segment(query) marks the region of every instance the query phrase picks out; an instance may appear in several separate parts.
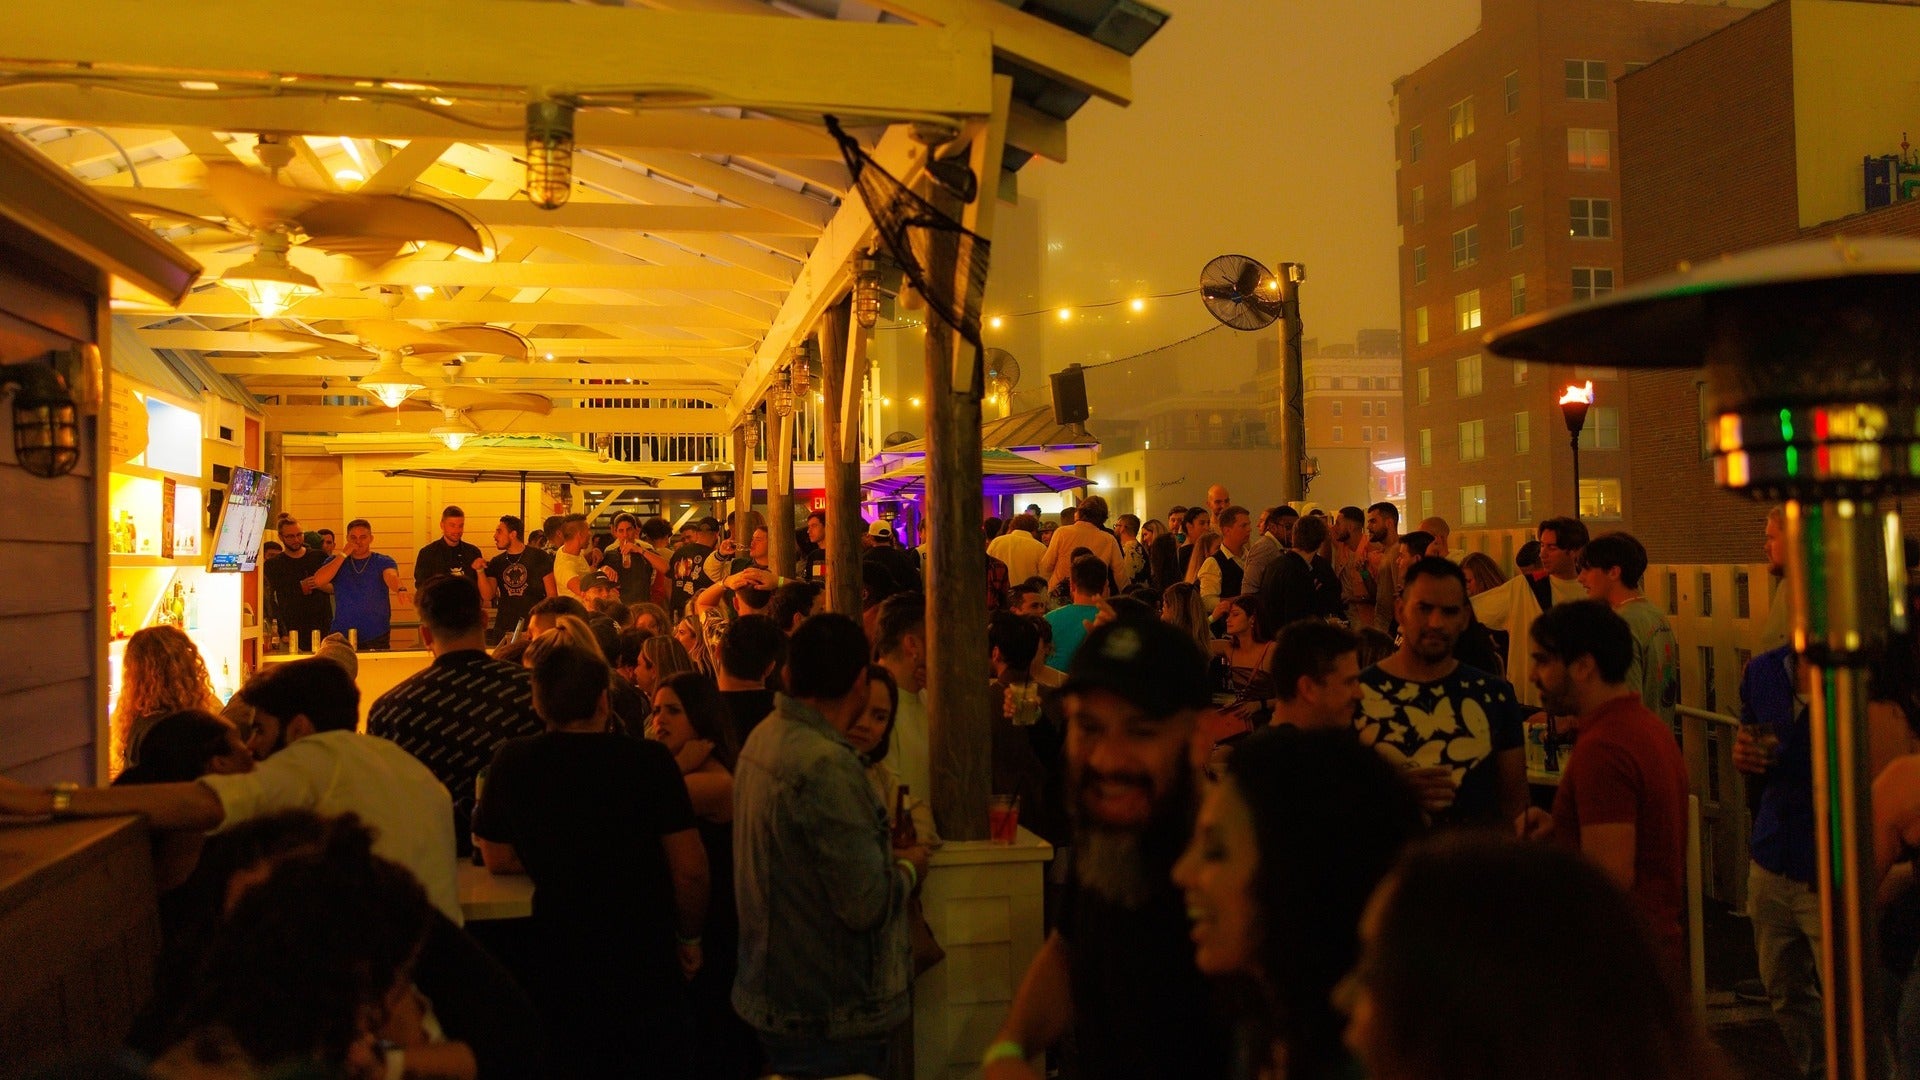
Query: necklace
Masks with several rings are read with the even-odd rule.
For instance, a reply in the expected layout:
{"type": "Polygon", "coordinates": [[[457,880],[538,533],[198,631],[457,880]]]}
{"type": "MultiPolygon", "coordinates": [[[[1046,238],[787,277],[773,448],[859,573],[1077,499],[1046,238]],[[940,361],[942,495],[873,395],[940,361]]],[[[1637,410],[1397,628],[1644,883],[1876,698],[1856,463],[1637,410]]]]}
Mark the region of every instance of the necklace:
{"type": "Polygon", "coordinates": [[[370,555],[365,557],[348,557],[349,569],[353,571],[356,575],[363,575],[371,560],[370,555]]]}

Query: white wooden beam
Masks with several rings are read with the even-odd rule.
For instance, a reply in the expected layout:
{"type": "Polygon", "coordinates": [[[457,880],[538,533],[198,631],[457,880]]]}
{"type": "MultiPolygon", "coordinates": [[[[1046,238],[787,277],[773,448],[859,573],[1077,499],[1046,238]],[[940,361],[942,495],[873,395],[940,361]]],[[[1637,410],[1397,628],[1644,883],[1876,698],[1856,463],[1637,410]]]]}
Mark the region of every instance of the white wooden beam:
{"type": "Polygon", "coordinates": [[[809,227],[809,234],[818,232],[833,215],[835,207],[828,203],[695,155],[668,151],[635,152],[632,159],[659,173],[672,177],[690,185],[712,191],[725,198],[785,215],[809,227]]]}
{"type": "Polygon", "coordinates": [[[441,156],[452,144],[453,140],[442,138],[420,138],[412,140],[383,165],[358,189],[361,193],[376,194],[403,194],[422,173],[437,162],[441,156]]]}
{"type": "Polygon", "coordinates": [[[992,36],[995,55],[1053,77],[1070,86],[1122,106],[1132,103],[1130,59],[1124,54],[1067,29],[997,0],[864,0],[883,10],[920,25],[967,26],[987,31],[992,36]]]}
{"type": "MultiPolygon", "coordinates": [[[[563,233],[543,239],[574,239],[587,253],[605,255],[605,262],[474,262],[463,260],[400,259],[379,267],[368,267],[346,256],[330,256],[297,247],[290,253],[291,262],[323,283],[407,286],[584,289],[635,291],[666,290],[682,293],[741,291],[762,299],[776,295],[767,279],[758,274],[712,263],[677,266],[644,265],[563,233]]],[[[209,279],[251,258],[253,253],[246,241],[236,238],[239,251],[195,250],[194,255],[209,279]]]]}
{"type": "MultiPolygon", "coordinates": [[[[289,315],[306,321],[336,319],[375,319],[422,320],[447,323],[507,322],[552,325],[582,325],[603,324],[675,327],[705,327],[759,332],[765,324],[705,305],[617,305],[467,301],[409,300],[390,310],[380,300],[321,296],[302,301],[289,315]]],[[[205,289],[190,296],[177,309],[165,311],[122,311],[131,318],[167,319],[184,314],[246,318],[252,311],[241,297],[227,289],[205,289]]]]}
{"type": "Polygon", "coordinates": [[[1067,162],[1068,146],[1067,123],[1047,115],[1032,107],[1016,101],[1010,104],[1007,122],[1006,143],[1058,163],[1067,162]]]}
{"type": "MultiPolygon", "coordinates": [[[[703,357],[732,357],[744,361],[751,358],[752,349],[729,346],[715,346],[699,342],[664,342],[657,340],[591,337],[539,337],[531,339],[536,359],[551,354],[560,359],[671,358],[695,355],[703,357]]],[[[152,328],[137,331],[141,340],[153,348],[221,352],[245,352],[268,353],[297,351],[300,347],[266,338],[243,330],[168,329],[152,328]]]]}
{"type": "Polygon", "coordinates": [[[769,110],[875,116],[917,113],[975,117],[990,110],[990,41],[982,30],[653,12],[612,7],[522,3],[515,0],[418,0],[397,6],[388,0],[88,0],[85,18],[76,18],[72,0],[9,0],[6,52],[11,61],[43,65],[88,65],[93,78],[114,70],[239,77],[270,73],[434,86],[653,91],[769,110]]]}
{"type": "MultiPolygon", "coordinates": [[[[647,409],[560,407],[545,415],[488,413],[489,428],[496,433],[572,433],[717,434],[730,430],[721,424],[722,409],[647,409]]],[[[334,406],[267,405],[262,407],[268,432],[341,433],[353,432],[426,431],[445,422],[437,412],[386,412],[370,415],[357,415],[364,407],[334,406]]]]}
{"type": "Polygon", "coordinates": [[[55,163],[67,169],[77,169],[103,161],[112,161],[123,165],[122,150],[131,155],[173,141],[173,132],[136,129],[108,130],[101,132],[72,129],[64,136],[43,141],[31,135],[25,140],[55,163]]]}
{"type": "MultiPolygon", "coordinates": [[[[642,363],[620,362],[513,362],[497,360],[471,360],[461,365],[461,379],[510,380],[514,388],[569,384],[583,379],[606,379],[710,383],[713,377],[704,369],[674,359],[642,363]]],[[[212,357],[207,358],[217,372],[248,380],[250,388],[281,380],[300,380],[307,393],[319,393],[312,379],[357,377],[372,372],[376,366],[375,360],[338,360],[290,357],[277,359],[212,357]]],[[[419,360],[410,366],[423,372],[434,366],[430,360],[419,360]]]]}

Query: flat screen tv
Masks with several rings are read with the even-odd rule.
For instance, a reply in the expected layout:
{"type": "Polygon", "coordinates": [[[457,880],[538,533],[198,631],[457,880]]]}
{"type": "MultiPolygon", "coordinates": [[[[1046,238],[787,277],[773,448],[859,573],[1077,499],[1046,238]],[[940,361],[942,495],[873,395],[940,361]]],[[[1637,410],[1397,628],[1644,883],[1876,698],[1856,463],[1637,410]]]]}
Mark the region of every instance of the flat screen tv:
{"type": "Polygon", "coordinates": [[[223,502],[208,567],[210,572],[251,572],[257,569],[262,553],[262,545],[267,536],[268,519],[275,481],[271,474],[235,467],[223,502]]]}

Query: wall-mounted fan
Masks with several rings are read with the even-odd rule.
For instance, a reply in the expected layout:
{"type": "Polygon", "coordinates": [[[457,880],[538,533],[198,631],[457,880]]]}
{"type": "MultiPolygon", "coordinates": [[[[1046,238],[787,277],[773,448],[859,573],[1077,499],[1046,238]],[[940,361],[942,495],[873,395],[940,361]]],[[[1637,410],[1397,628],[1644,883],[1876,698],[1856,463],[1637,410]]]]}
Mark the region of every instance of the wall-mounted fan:
{"type": "Polygon", "coordinates": [[[985,371],[984,380],[987,393],[993,396],[1010,398],[1020,379],[1021,369],[1018,361],[1010,352],[1001,348],[988,348],[983,356],[985,371]]]}
{"type": "Polygon", "coordinates": [[[1238,330],[1249,331],[1262,329],[1274,323],[1283,313],[1279,280],[1263,265],[1249,256],[1230,254],[1214,258],[1203,268],[1200,284],[1201,297],[1208,311],[1223,324],[1238,330]]]}
{"type": "Polygon", "coordinates": [[[918,437],[907,431],[894,431],[883,438],[883,446],[889,448],[912,442],[918,437]]]}

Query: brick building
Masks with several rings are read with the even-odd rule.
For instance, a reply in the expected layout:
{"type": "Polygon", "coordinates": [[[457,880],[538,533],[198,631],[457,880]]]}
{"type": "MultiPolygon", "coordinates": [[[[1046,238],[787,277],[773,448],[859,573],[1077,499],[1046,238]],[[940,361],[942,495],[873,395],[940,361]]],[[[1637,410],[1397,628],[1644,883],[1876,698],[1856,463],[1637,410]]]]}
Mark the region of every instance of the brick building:
{"type": "MultiPolygon", "coordinates": [[[[1920,127],[1920,86],[1882,77],[1920,52],[1920,8],[1855,0],[1786,0],[1697,42],[1619,83],[1622,211],[1635,223],[1624,249],[1625,281],[1640,281],[1719,254],[1820,236],[1886,234],[1920,236],[1920,199],[1898,200],[1898,180],[1920,175],[1920,167],[1897,174],[1892,205],[1867,212],[1862,158],[1901,153],[1903,133],[1920,127]]],[[[1632,372],[1628,379],[1632,474],[1661,480],[1636,488],[1635,529],[1657,563],[1754,562],[1767,507],[1716,488],[1707,434],[1704,383],[1696,371],[1632,372]]]]}
{"type": "MultiPolygon", "coordinates": [[[[1404,504],[1405,440],[1401,338],[1396,330],[1361,330],[1353,343],[1320,343],[1316,338],[1303,341],[1303,396],[1306,454],[1318,460],[1325,479],[1309,488],[1310,499],[1364,505],[1383,500],[1404,504]],[[1365,465],[1366,476],[1361,481],[1342,472],[1350,457],[1365,465]]],[[[1271,379],[1273,407],[1279,409],[1277,367],[1271,379]]],[[[1262,361],[1279,353],[1278,344],[1262,353],[1262,361]]],[[[1268,400],[1267,383],[1262,381],[1262,400],[1268,400]]]]}
{"type": "Polygon", "coordinates": [[[1627,525],[1632,520],[1629,385],[1615,369],[1539,370],[1483,354],[1484,331],[1518,314],[1610,292],[1622,270],[1615,80],[1750,14],[1766,0],[1708,4],[1651,0],[1483,0],[1481,25],[1473,35],[1394,85],[1404,360],[1407,516],[1445,516],[1468,546],[1474,533],[1519,529],[1574,508],[1571,453],[1556,401],[1567,382],[1594,380],[1598,397],[1583,435],[1580,511],[1586,517],[1627,525]]]}

